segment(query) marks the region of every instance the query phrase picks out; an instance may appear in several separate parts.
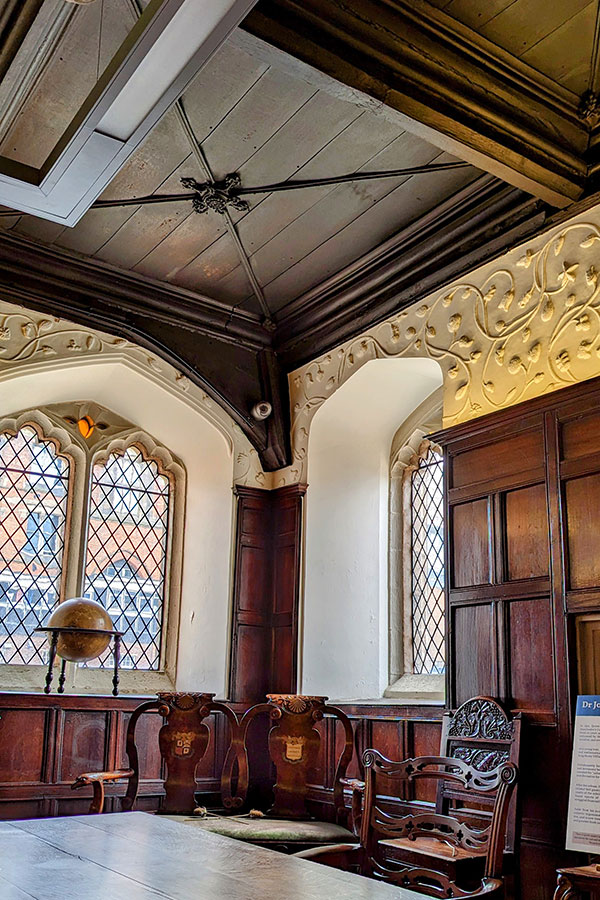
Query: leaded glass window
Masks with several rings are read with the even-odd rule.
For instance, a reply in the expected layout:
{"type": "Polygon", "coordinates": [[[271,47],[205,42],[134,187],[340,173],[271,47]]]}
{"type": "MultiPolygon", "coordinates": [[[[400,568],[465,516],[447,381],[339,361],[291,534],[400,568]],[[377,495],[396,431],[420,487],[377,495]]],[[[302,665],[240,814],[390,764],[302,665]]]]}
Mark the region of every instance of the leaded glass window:
{"type": "Polygon", "coordinates": [[[415,674],[437,675],[445,672],[444,613],[444,536],[443,501],[443,459],[431,446],[425,457],[421,459],[418,466],[411,474],[410,497],[411,530],[412,628],[413,660],[413,670],[415,674]]]}
{"type": "MultiPolygon", "coordinates": [[[[38,684],[37,676],[22,669],[47,663],[47,637],[34,631],[46,623],[55,606],[65,599],[83,595],[97,600],[107,609],[116,629],[123,633],[121,670],[144,670],[152,674],[152,685],[169,687],[174,677],[181,543],[181,525],[171,534],[172,522],[182,522],[185,472],[168,450],[137,430],[135,438],[127,438],[135,426],[125,422],[126,431],[103,441],[101,432],[91,445],[77,429],[67,430],[63,423],[72,424],[75,417],[66,418],[61,407],[60,418],[50,418],[51,409],[32,411],[17,418],[6,419],[0,429],[0,666],[11,666],[17,683],[38,684]],[[167,629],[168,606],[173,612],[167,629]]],[[[113,668],[112,647],[98,660],[93,661],[72,677],[91,689],[104,686],[103,668],[113,668]]]]}
{"type": "MultiPolygon", "coordinates": [[[[85,595],[97,600],[106,608],[116,629],[124,633],[122,668],[159,669],[166,571],[170,484],[169,478],[160,472],[156,461],[146,458],[136,445],[119,455],[113,453],[105,464],[98,464],[93,467],[85,576],[85,595]]],[[[96,664],[112,664],[108,652],[96,664]]]]}
{"type": "Polygon", "coordinates": [[[52,443],[41,440],[33,426],[25,426],[15,435],[0,433],[0,664],[43,664],[46,660],[46,640],[43,634],[35,634],[34,629],[43,624],[59,599],[62,574],[70,462],[58,453],[52,443]]]}

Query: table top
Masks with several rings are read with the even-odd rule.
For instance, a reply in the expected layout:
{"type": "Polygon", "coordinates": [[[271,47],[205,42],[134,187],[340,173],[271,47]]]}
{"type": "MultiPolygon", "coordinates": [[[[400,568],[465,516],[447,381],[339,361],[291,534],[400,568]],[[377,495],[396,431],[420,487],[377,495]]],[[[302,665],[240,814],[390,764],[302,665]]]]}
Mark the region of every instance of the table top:
{"type": "Polygon", "coordinates": [[[4,900],[60,900],[75,896],[80,900],[245,900],[315,900],[321,898],[356,900],[422,900],[422,895],[308,861],[254,846],[143,812],[109,814],[0,822],[0,897],[4,900]]]}

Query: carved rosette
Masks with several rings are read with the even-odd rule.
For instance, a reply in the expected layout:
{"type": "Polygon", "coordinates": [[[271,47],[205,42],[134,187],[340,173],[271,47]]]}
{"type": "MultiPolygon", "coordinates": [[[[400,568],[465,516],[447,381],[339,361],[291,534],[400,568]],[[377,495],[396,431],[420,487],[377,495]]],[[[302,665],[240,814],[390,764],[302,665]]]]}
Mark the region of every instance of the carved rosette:
{"type": "Polygon", "coordinates": [[[311,712],[314,719],[322,718],[322,709],[329,698],[325,696],[311,695],[283,694],[267,694],[267,699],[274,707],[272,718],[279,718],[283,712],[289,713],[293,715],[305,715],[311,712]]]}
{"type": "Polygon", "coordinates": [[[157,695],[162,704],[159,710],[160,714],[166,717],[174,710],[178,710],[182,712],[190,712],[196,708],[202,717],[207,715],[209,711],[215,695],[214,693],[190,692],[158,692],[157,695]]]}

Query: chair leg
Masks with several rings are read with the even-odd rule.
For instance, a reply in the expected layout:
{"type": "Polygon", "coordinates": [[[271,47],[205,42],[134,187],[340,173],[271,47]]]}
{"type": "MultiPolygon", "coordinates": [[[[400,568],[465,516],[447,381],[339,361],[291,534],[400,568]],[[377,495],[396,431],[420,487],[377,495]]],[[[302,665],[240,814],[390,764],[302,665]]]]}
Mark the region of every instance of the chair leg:
{"type": "Polygon", "coordinates": [[[93,796],[89,811],[90,814],[101,814],[104,810],[105,797],[104,784],[101,780],[93,781],[93,796]]]}

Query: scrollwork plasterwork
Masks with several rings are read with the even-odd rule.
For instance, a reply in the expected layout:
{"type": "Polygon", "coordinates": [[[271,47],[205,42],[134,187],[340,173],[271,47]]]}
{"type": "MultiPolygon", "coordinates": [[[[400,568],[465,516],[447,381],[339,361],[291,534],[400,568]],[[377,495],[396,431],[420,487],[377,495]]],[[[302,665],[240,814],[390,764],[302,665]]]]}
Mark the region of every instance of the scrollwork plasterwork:
{"type": "Polygon", "coordinates": [[[290,376],[293,465],[276,475],[275,486],[306,480],[308,441],[311,421],[318,409],[359,367],[374,359],[427,357],[440,363],[444,386],[444,426],[451,426],[600,374],[600,227],[587,215],[579,218],[477,270],[468,280],[458,282],[392,317],[367,332],[302,367],[290,376]]]}

